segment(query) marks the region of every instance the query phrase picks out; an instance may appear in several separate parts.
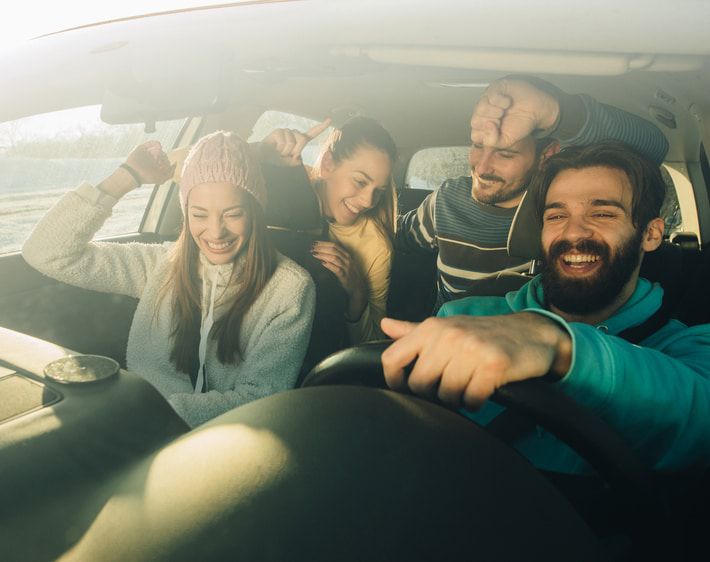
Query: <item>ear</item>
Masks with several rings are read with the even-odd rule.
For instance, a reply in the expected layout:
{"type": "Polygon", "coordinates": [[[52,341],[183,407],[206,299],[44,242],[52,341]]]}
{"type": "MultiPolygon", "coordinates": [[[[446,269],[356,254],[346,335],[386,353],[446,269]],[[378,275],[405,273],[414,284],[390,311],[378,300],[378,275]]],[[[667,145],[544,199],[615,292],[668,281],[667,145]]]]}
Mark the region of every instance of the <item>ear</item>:
{"type": "Polygon", "coordinates": [[[642,248],[644,252],[650,252],[655,250],[662,244],[665,224],[663,218],[658,217],[651,220],[648,224],[645,230],[642,241],[642,248]]]}
{"type": "Polygon", "coordinates": [[[561,150],[561,147],[559,141],[555,140],[548,145],[546,147],[541,153],[540,158],[539,164],[541,164],[547,159],[561,150]]]}
{"type": "Polygon", "coordinates": [[[326,179],[337,167],[334,161],[332,153],[329,149],[323,155],[321,160],[320,171],[321,178],[326,179]]]}

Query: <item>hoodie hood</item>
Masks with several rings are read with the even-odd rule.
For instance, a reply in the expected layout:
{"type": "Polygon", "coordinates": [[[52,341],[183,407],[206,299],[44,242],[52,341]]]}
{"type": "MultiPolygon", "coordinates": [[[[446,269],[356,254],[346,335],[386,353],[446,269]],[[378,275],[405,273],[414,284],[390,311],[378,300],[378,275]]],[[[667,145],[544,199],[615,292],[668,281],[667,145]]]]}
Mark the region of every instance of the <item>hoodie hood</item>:
{"type": "Polygon", "coordinates": [[[236,257],[236,262],[214,265],[200,252],[199,271],[202,282],[200,339],[198,347],[199,366],[194,389],[196,394],[207,391],[206,384],[207,375],[205,368],[210,333],[216,319],[220,317],[224,312],[225,305],[238,289],[242,280],[242,274],[245,267],[246,259],[243,252],[236,257]]]}
{"type": "Polygon", "coordinates": [[[200,251],[199,258],[198,272],[202,282],[202,310],[204,315],[209,308],[210,304],[210,298],[212,291],[212,285],[216,283],[215,292],[215,301],[214,305],[218,308],[233,296],[241,282],[246,263],[245,252],[240,252],[234,261],[229,263],[216,265],[211,263],[200,251]]]}
{"type": "MultiPolygon", "coordinates": [[[[642,323],[660,308],[663,298],[663,290],[658,283],[653,283],[643,278],[639,278],[635,291],[623,306],[612,316],[596,327],[603,328],[608,334],[615,335],[628,328],[636,326],[642,323]]],[[[541,276],[537,276],[517,291],[508,293],[505,298],[513,313],[532,309],[545,310],[544,301],[544,294],[541,282],[541,276]]]]}

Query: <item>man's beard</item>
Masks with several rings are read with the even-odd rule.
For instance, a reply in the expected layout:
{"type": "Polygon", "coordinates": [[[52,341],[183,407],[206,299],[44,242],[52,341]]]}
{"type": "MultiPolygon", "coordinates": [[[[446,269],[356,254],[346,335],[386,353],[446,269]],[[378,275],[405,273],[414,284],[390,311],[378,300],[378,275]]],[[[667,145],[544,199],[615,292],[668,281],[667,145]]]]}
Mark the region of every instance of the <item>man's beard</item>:
{"type": "MultiPolygon", "coordinates": [[[[485,181],[496,181],[501,184],[501,188],[492,190],[479,190],[473,197],[480,203],[491,205],[495,205],[516,199],[522,195],[526,190],[533,174],[535,170],[531,170],[520,185],[516,187],[509,187],[504,190],[505,180],[501,177],[489,174],[482,174],[477,177],[485,181]]],[[[475,174],[475,168],[471,171],[475,174]]]]}
{"type": "Polygon", "coordinates": [[[640,262],[640,249],[643,232],[637,232],[625,242],[614,256],[610,257],[611,251],[608,245],[592,240],[585,240],[575,245],[565,239],[554,244],[543,257],[541,280],[547,306],[551,305],[564,312],[575,315],[584,315],[600,311],[614,302],[630,279],[640,262]],[[568,253],[575,248],[580,254],[591,254],[600,256],[602,264],[595,274],[581,278],[568,277],[562,274],[557,262],[561,255],[568,253]]]}

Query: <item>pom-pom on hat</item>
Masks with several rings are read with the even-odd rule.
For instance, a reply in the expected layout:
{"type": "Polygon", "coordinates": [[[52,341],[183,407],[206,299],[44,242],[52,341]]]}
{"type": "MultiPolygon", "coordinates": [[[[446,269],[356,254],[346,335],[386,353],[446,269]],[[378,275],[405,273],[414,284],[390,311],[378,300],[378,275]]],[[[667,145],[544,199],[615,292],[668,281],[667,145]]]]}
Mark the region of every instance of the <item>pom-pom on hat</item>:
{"type": "Polygon", "coordinates": [[[258,163],[251,154],[247,143],[236,134],[224,131],[217,131],[203,137],[192,147],[185,160],[181,174],[179,195],[182,211],[186,213],[186,206],[189,192],[197,185],[204,183],[219,183],[224,182],[232,184],[235,188],[244,190],[254,197],[263,209],[266,205],[267,198],[263,177],[258,163]]]}

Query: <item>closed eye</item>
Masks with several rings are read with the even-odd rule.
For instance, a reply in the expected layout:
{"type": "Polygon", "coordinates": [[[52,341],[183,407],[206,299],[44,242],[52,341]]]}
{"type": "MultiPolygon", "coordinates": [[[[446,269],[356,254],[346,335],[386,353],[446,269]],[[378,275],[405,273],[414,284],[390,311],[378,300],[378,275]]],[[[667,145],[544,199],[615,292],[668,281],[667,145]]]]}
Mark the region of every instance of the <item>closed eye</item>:
{"type": "Polygon", "coordinates": [[[564,215],[560,213],[555,213],[557,214],[549,214],[544,216],[544,221],[547,222],[555,221],[560,220],[565,217],[564,216],[564,215]]]}

